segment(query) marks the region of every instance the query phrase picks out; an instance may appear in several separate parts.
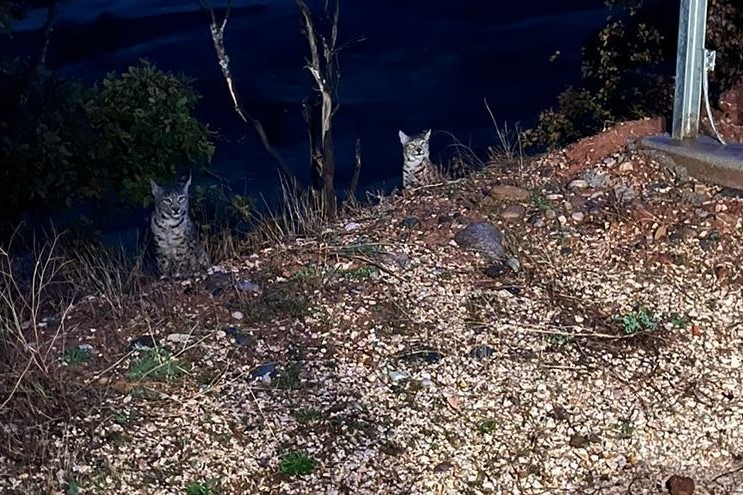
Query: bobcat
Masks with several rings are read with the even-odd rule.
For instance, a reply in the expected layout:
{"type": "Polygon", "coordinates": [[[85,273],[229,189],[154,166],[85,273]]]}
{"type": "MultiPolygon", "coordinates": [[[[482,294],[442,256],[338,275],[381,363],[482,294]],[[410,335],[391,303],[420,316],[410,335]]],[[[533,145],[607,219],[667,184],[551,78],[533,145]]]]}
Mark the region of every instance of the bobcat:
{"type": "Polygon", "coordinates": [[[163,188],[151,180],[151,188],[154,199],[154,210],[151,217],[151,229],[155,242],[157,265],[161,274],[167,276],[179,276],[208,268],[209,258],[198,240],[196,229],[189,216],[189,187],[191,183],[191,176],[184,185],[171,188],[163,188]]]}
{"type": "Polygon", "coordinates": [[[435,165],[431,161],[429,155],[429,142],[431,131],[430,129],[416,135],[409,136],[400,129],[399,134],[400,140],[403,146],[403,156],[404,160],[403,169],[403,188],[406,189],[423,186],[429,184],[439,181],[442,177],[435,165]]]}

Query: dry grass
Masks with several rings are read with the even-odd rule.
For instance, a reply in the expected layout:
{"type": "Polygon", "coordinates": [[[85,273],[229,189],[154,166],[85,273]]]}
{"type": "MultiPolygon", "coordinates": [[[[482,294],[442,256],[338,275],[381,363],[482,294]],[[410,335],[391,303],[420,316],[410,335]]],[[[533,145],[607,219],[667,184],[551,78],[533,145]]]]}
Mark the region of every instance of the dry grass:
{"type": "Polygon", "coordinates": [[[56,289],[55,284],[68,262],[57,255],[59,238],[55,237],[37,251],[30,278],[23,277],[18,273],[8,250],[0,249],[0,346],[2,350],[0,362],[0,418],[5,439],[0,448],[0,453],[12,459],[27,463],[40,463],[47,459],[50,453],[49,434],[56,424],[69,418],[75,406],[64,382],[55,371],[52,349],[65,335],[66,318],[72,306],[72,299],[65,297],[56,304],[56,329],[42,321],[45,312],[51,309],[48,305],[48,294],[56,289]]]}

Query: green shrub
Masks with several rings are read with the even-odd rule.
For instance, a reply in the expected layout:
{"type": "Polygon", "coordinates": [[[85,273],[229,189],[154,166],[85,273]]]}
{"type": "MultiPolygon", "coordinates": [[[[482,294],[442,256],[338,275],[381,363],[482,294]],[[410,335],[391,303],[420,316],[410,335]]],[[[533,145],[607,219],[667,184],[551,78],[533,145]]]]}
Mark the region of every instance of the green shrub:
{"type": "Polygon", "coordinates": [[[0,194],[6,206],[0,210],[0,225],[14,224],[23,212],[43,215],[79,201],[121,199],[125,202],[145,203],[150,198],[148,181],[151,177],[161,181],[173,180],[179,168],[206,165],[213,153],[209,130],[191,115],[198,98],[185,79],[157,69],[145,60],[118,77],[110,73],[101,84],[90,88],[77,81],[61,78],[41,67],[29,78],[29,63],[16,59],[0,60],[0,194]]]}
{"type": "Polygon", "coordinates": [[[185,78],[161,71],[145,60],[140,60],[139,64],[131,67],[118,78],[112,73],[108,74],[100,85],[96,85],[90,99],[86,102],[86,109],[92,125],[97,132],[96,158],[100,163],[105,164],[113,181],[126,198],[145,204],[150,198],[149,179],[153,177],[157,181],[166,181],[173,178],[181,167],[197,166],[202,167],[210,161],[214,150],[209,138],[210,131],[191,115],[199,98],[185,78]]]}
{"type": "MultiPolygon", "coordinates": [[[[584,47],[582,53],[582,83],[580,88],[567,88],[558,98],[557,106],[540,113],[536,127],[525,132],[526,143],[532,146],[547,147],[561,146],[601,130],[602,122],[616,122],[650,116],[671,116],[673,102],[679,2],[667,0],[603,0],[610,10],[606,25],[584,47]]],[[[718,52],[716,68],[710,79],[714,83],[711,96],[714,101],[721,90],[726,90],[743,78],[743,11],[738,0],[709,0],[706,46],[718,52]]]]}

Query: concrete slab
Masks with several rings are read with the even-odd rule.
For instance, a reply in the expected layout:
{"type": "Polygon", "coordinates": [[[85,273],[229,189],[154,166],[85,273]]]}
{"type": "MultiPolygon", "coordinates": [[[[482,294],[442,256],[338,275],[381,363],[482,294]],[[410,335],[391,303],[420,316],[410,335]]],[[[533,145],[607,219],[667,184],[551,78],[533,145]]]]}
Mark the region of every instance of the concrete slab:
{"type": "Polygon", "coordinates": [[[672,158],[676,165],[684,168],[689,175],[697,179],[736,189],[743,189],[743,145],[735,144],[722,145],[708,136],[701,136],[694,140],[686,140],[680,141],[674,140],[667,134],[645,137],[640,142],[640,147],[660,151],[672,158]]]}

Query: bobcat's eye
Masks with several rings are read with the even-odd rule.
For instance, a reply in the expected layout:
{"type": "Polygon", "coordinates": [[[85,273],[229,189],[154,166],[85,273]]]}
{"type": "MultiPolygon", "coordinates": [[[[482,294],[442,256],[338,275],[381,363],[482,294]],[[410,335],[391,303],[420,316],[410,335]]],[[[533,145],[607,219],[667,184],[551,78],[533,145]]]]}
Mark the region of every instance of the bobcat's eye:
{"type": "Polygon", "coordinates": [[[163,202],[167,204],[171,204],[172,203],[172,199],[168,197],[163,199],[163,202]]]}
{"type": "Polygon", "coordinates": [[[179,203],[183,203],[185,200],[185,196],[182,195],[178,197],[178,201],[179,203]]]}

